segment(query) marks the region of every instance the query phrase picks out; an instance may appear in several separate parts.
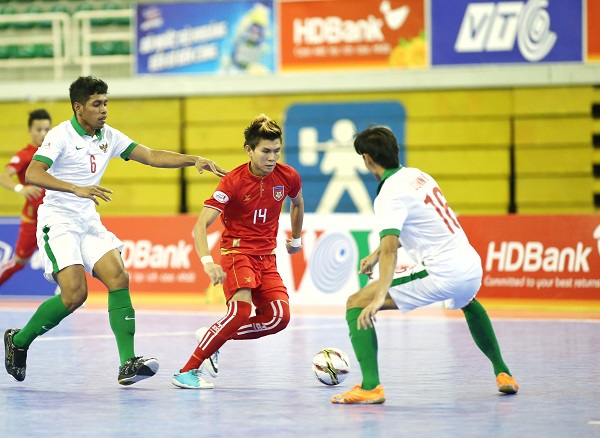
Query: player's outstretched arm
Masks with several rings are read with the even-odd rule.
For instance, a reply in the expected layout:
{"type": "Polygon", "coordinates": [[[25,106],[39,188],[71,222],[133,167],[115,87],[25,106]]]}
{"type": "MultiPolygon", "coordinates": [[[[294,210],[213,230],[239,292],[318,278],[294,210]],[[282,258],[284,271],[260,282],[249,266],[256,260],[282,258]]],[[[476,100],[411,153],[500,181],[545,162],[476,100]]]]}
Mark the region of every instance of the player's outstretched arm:
{"type": "Polygon", "coordinates": [[[14,169],[10,166],[6,166],[0,175],[0,185],[8,190],[13,191],[23,196],[28,200],[33,200],[40,197],[42,193],[42,189],[38,187],[30,185],[25,186],[15,182],[13,178],[16,173],[14,169]]]}
{"type": "Polygon", "coordinates": [[[210,250],[208,244],[207,229],[221,213],[217,210],[212,208],[203,207],[193,230],[194,239],[196,250],[204,267],[204,271],[209,277],[214,286],[215,285],[222,283],[226,276],[222,268],[219,264],[215,263],[210,254],[210,250]]]}
{"type": "Polygon", "coordinates": [[[211,171],[216,175],[220,177],[224,176],[227,172],[211,160],[197,156],[182,154],[176,152],[161,150],[155,150],[143,145],[138,144],[131,152],[127,158],[153,167],[162,168],[180,168],[184,167],[195,166],[201,174],[205,170],[211,171]]]}
{"type": "Polygon", "coordinates": [[[46,163],[33,159],[26,172],[25,178],[27,183],[49,190],[72,193],[79,197],[91,199],[95,204],[99,205],[97,197],[107,202],[113,200],[107,195],[113,193],[109,189],[99,186],[78,186],[58,179],[48,173],[49,166],[46,163]]]}
{"type": "MultiPolygon", "coordinates": [[[[290,214],[292,235],[292,239],[300,239],[302,231],[304,212],[304,203],[301,189],[295,198],[291,199],[290,214]]],[[[288,254],[294,254],[300,251],[302,248],[301,241],[300,244],[292,245],[293,240],[291,239],[286,239],[286,247],[288,254]]]]}

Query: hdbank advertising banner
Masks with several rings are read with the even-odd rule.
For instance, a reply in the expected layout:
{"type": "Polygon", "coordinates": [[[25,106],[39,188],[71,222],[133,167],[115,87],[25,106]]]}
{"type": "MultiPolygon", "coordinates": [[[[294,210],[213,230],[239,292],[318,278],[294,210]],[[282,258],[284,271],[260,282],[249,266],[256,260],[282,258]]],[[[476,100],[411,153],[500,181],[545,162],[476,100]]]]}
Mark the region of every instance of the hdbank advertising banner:
{"type": "MultiPolygon", "coordinates": [[[[28,265],[21,270],[17,272],[0,287],[0,296],[23,296],[52,295],[56,289],[56,285],[47,281],[43,276],[44,271],[40,255],[37,250],[33,255],[28,265]]],[[[0,264],[9,260],[14,256],[14,251],[20,225],[20,218],[17,217],[13,218],[0,218],[0,264]]]]}
{"type": "Polygon", "coordinates": [[[548,0],[494,1],[468,0],[431,0],[431,25],[432,65],[494,63],[526,63],[582,61],[582,0],[558,1],[548,0]]]}
{"type": "Polygon", "coordinates": [[[155,3],[137,4],[137,51],[136,74],[184,73],[273,72],[275,65],[273,28],[273,1],[223,1],[217,2],[155,3]]]}
{"type": "Polygon", "coordinates": [[[460,222],[468,236],[471,243],[481,255],[484,273],[481,297],[545,298],[550,299],[600,299],[600,215],[578,216],[532,216],[510,215],[506,216],[472,217],[461,217],[460,222]]]}
{"type": "MultiPolygon", "coordinates": [[[[464,216],[458,220],[481,257],[484,275],[479,297],[500,298],[569,300],[580,299],[600,300],[600,216],[534,216],[507,215],[503,216],[464,216]]],[[[367,276],[357,274],[360,260],[377,248],[380,236],[372,231],[373,214],[309,214],[305,216],[302,238],[303,251],[290,256],[285,249],[285,238],[291,236],[290,218],[286,213],[281,216],[278,239],[277,258],[278,267],[293,304],[310,305],[344,305],[348,296],[367,284],[367,276]]],[[[196,216],[167,216],[163,217],[105,217],[103,223],[125,243],[122,256],[130,278],[131,289],[137,293],[194,293],[202,303],[213,304],[223,303],[222,289],[210,284],[196,253],[192,236],[196,216]]],[[[31,267],[17,273],[0,288],[0,295],[53,295],[55,286],[43,279],[39,258],[34,256],[31,267]]],[[[4,261],[10,259],[19,224],[15,218],[13,223],[0,221],[0,255],[4,261]]],[[[214,259],[219,260],[220,221],[216,221],[209,230],[209,246],[214,259]]],[[[105,288],[98,280],[87,277],[90,291],[105,292],[105,288]]],[[[402,249],[399,253],[398,270],[411,264],[410,259],[402,249]]]]}
{"type": "Polygon", "coordinates": [[[316,103],[308,104],[293,104],[286,110],[284,132],[285,162],[299,171],[303,181],[303,189],[306,212],[314,212],[322,214],[344,212],[372,213],[372,206],[378,183],[366,168],[360,155],[356,153],[353,143],[354,135],[372,124],[385,125],[393,131],[401,148],[399,156],[400,163],[405,163],[404,145],[405,141],[406,113],[402,104],[394,101],[366,102],[316,103]]]}
{"type": "Polygon", "coordinates": [[[280,45],[282,70],[334,68],[347,69],[369,67],[423,67],[427,65],[427,42],[424,29],[424,0],[370,0],[323,0],[305,1],[280,1],[280,45]]]}

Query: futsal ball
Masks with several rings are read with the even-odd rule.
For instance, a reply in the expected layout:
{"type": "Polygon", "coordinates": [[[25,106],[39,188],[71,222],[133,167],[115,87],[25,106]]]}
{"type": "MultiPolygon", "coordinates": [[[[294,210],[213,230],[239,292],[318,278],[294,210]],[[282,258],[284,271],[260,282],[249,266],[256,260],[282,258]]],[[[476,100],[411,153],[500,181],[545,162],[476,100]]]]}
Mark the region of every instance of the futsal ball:
{"type": "Polygon", "coordinates": [[[343,382],[350,372],[350,362],[346,353],[337,348],[325,348],[318,352],[314,358],[312,364],[313,371],[317,379],[325,385],[336,385],[343,382]]]}

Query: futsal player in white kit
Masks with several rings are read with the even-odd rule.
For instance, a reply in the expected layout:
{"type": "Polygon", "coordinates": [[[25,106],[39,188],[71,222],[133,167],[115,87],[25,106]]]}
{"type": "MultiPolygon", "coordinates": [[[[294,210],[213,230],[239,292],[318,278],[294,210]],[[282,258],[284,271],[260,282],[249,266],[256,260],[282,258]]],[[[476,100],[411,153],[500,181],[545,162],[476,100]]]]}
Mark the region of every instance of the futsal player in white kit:
{"type": "Polygon", "coordinates": [[[387,127],[373,126],[357,134],[354,143],[356,152],[361,155],[367,168],[380,183],[374,205],[376,221],[375,230],[380,235],[380,245],[373,253],[361,260],[359,273],[371,276],[375,265],[379,262],[379,277],[348,298],[346,316],[352,345],[361,368],[362,382],[343,394],[333,396],[331,402],[338,404],[377,404],[385,402],[385,394],[379,379],[377,356],[377,336],[373,322],[379,310],[396,309],[405,312],[437,302],[444,302],[448,309],[462,309],[474,341],[492,363],[499,391],[508,394],[517,393],[518,386],[503,359],[489,318],[484,308],[475,298],[481,285],[482,275],[481,259],[469,242],[456,217],[450,208],[435,180],[429,175],[416,168],[403,167],[398,161],[399,148],[395,136],[387,127]],[[401,245],[416,263],[414,267],[396,273],[397,251],[401,245]]]}
{"type": "Polygon", "coordinates": [[[26,172],[26,182],[46,189],[46,195],[38,211],[37,241],[44,262],[46,279],[59,284],[61,293],[44,301],[22,329],[10,329],[5,332],[5,366],[8,373],[18,381],[25,380],[27,350],[35,338],[49,331],[84,303],[87,297],[86,271],[96,277],[107,287],[109,321],[116,339],[120,360],[118,382],[123,385],[129,385],[155,374],[159,366],[157,359],[136,356],[134,352],[135,315],[130,298],[129,279],[120,254],[123,243],[104,227],[95,208],[99,199],[110,201],[110,190],[99,185],[110,159],[119,158],[136,161],[153,167],[176,168],[194,166],[200,171],[207,170],[222,177],[226,172],[210,160],[200,157],[153,149],[137,143],[122,133],[106,124],[108,86],[104,81],[88,76],[79,78],[71,84],[69,91],[74,116],[48,132],[26,172]]]}

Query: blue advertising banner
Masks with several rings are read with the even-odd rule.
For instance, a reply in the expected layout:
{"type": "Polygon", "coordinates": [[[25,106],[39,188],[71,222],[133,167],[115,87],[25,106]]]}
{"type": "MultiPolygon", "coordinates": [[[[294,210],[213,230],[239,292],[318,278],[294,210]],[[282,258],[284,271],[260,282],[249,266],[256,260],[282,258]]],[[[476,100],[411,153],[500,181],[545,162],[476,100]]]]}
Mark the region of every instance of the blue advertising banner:
{"type": "Polygon", "coordinates": [[[573,62],[583,61],[582,44],[583,33],[582,20],[582,0],[559,1],[539,0],[505,1],[459,0],[431,0],[431,33],[432,65],[495,63],[573,62]]]}
{"type": "Polygon", "coordinates": [[[404,150],[406,113],[404,108],[399,102],[359,102],[296,104],[291,105],[285,114],[284,143],[285,162],[295,168],[302,175],[305,211],[323,214],[345,212],[373,213],[372,203],[375,197],[378,183],[366,168],[361,157],[355,152],[353,144],[354,135],[372,124],[388,126],[394,133],[400,146],[400,164],[405,162],[404,150]]]}
{"type": "Polygon", "coordinates": [[[137,5],[136,74],[256,72],[272,72],[275,68],[273,1],[229,1],[225,2],[149,3],[137,5]]]}
{"type": "MultiPolygon", "coordinates": [[[[57,285],[49,282],[43,276],[43,268],[41,258],[37,250],[32,257],[29,264],[21,270],[17,272],[0,287],[0,296],[49,296],[53,295],[57,285]]],[[[20,218],[0,218],[0,262],[4,262],[12,259],[20,225],[20,218]]]]}

